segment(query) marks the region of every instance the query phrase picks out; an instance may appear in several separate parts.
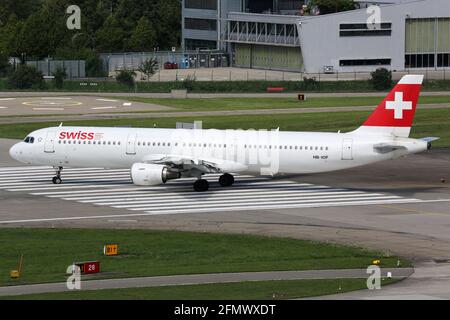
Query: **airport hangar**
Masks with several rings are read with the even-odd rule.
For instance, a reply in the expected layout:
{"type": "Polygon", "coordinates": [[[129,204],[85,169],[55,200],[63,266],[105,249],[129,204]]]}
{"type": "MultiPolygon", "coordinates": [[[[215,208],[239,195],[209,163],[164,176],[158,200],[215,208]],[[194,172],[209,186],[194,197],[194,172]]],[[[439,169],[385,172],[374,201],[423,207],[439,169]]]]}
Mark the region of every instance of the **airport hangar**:
{"type": "Polygon", "coordinates": [[[390,0],[356,1],[361,9],[332,14],[309,16],[301,16],[299,8],[308,1],[276,0],[183,0],[182,9],[182,45],[184,50],[195,50],[208,49],[231,53],[233,66],[248,68],[305,72],[309,73],[338,72],[367,72],[383,67],[393,71],[407,71],[442,70],[450,67],[450,7],[447,0],[390,0]],[[371,4],[378,4],[381,10],[381,24],[379,29],[368,28],[367,23],[369,16],[366,7],[371,4]]]}

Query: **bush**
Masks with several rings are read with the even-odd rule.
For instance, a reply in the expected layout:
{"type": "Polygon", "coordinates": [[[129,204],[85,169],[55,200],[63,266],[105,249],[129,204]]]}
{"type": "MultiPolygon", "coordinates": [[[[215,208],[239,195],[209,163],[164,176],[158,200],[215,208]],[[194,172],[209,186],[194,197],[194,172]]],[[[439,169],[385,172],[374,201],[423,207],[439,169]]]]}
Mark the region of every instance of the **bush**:
{"type": "Polygon", "coordinates": [[[10,75],[8,83],[10,87],[17,89],[45,89],[45,84],[43,80],[43,74],[34,67],[25,65],[21,65],[10,75]]]}
{"type": "Polygon", "coordinates": [[[371,73],[371,79],[370,81],[374,89],[379,91],[386,90],[391,88],[393,84],[392,77],[392,72],[384,68],[380,68],[375,71],[371,73]]]}
{"type": "Polygon", "coordinates": [[[118,75],[116,77],[117,82],[121,84],[125,85],[129,87],[133,87],[135,83],[135,79],[134,78],[136,75],[135,71],[131,70],[124,69],[124,70],[119,71],[118,75]]]}
{"type": "Polygon", "coordinates": [[[303,84],[302,89],[307,91],[311,91],[316,90],[319,88],[319,84],[315,77],[311,78],[304,77],[303,80],[303,84]]]}
{"type": "Polygon", "coordinates": [[[188,75],[183,81],[183,86],[186,90],[191,91],[194,89],[196,80],[196,77],[191,75],[188,75]]]}
{"type": "Polygon", "coordinates": [[[63,89],[64,84],[64,80],[67,76],[66,70],[64,67],[58,66],[55,71],[52,75],[54,76],[54,80],[53,80],[55,88],[59,89],[63,89]]]}

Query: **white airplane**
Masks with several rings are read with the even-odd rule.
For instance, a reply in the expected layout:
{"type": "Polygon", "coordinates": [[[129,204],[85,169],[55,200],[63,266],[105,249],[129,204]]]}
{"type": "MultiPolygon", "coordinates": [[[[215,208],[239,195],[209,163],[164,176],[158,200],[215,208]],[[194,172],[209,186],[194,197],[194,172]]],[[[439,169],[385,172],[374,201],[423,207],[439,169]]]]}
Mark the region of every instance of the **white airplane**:
{"type": "Polygon", "coordinates": [[[57,184],[62,183],[61,174],[63,167],[95,167],[111,169],[130,169],[131,177],[134,184],[144,186],[163,184],[170,180],[186,177],[198,178],[193,186],[195,191],[206,191],[209,187],[209,182],[201,177],[205,174],[222,174],[219,179],[220,186],[230,186],[235,182],[232,173],[248,173],[266,175],[274,175],[280,173],[292,173],[297,174],[327,172],[361,166],[427,150],[437,138],[408,139],[410,133],[423,79],[421,75],[408,75],[403,77],[362,126],[356,130],[348,133],[293,132],[242,130],[217,130],[93,127],[53,127],[41,129],[30,133],[25,140],[14,145],[10,150],[10,156],[18,161],[31,165],[54,166],[56,173],[52,183],[57,184]]]}

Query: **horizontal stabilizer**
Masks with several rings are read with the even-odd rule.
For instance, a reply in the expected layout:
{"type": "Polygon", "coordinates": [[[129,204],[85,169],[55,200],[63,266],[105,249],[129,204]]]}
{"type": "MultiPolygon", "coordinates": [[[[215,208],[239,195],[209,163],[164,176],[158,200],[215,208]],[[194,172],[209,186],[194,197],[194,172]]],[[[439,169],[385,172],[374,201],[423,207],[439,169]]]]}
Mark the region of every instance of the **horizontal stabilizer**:
{"type": "Polygon", "coordinates": [[[419,139],[426,142],[431,142],[436,141],[440,139],[439,137],[427,137],[419,139]]]}

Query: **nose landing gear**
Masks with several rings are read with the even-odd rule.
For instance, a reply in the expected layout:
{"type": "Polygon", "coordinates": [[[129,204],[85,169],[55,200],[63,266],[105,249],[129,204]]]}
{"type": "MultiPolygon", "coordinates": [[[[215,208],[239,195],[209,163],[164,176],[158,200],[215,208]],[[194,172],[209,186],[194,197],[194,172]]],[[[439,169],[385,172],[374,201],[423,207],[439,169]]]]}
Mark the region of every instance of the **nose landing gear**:
{"type": "Polygon", "coordinates": [[[56,170],[56,175],[52,180],[53,184],[57,184],[58,185],[62,183],[61,174],[61,173],[63,169],[63,167],[58,167],[54,169],[56,170]]]}

